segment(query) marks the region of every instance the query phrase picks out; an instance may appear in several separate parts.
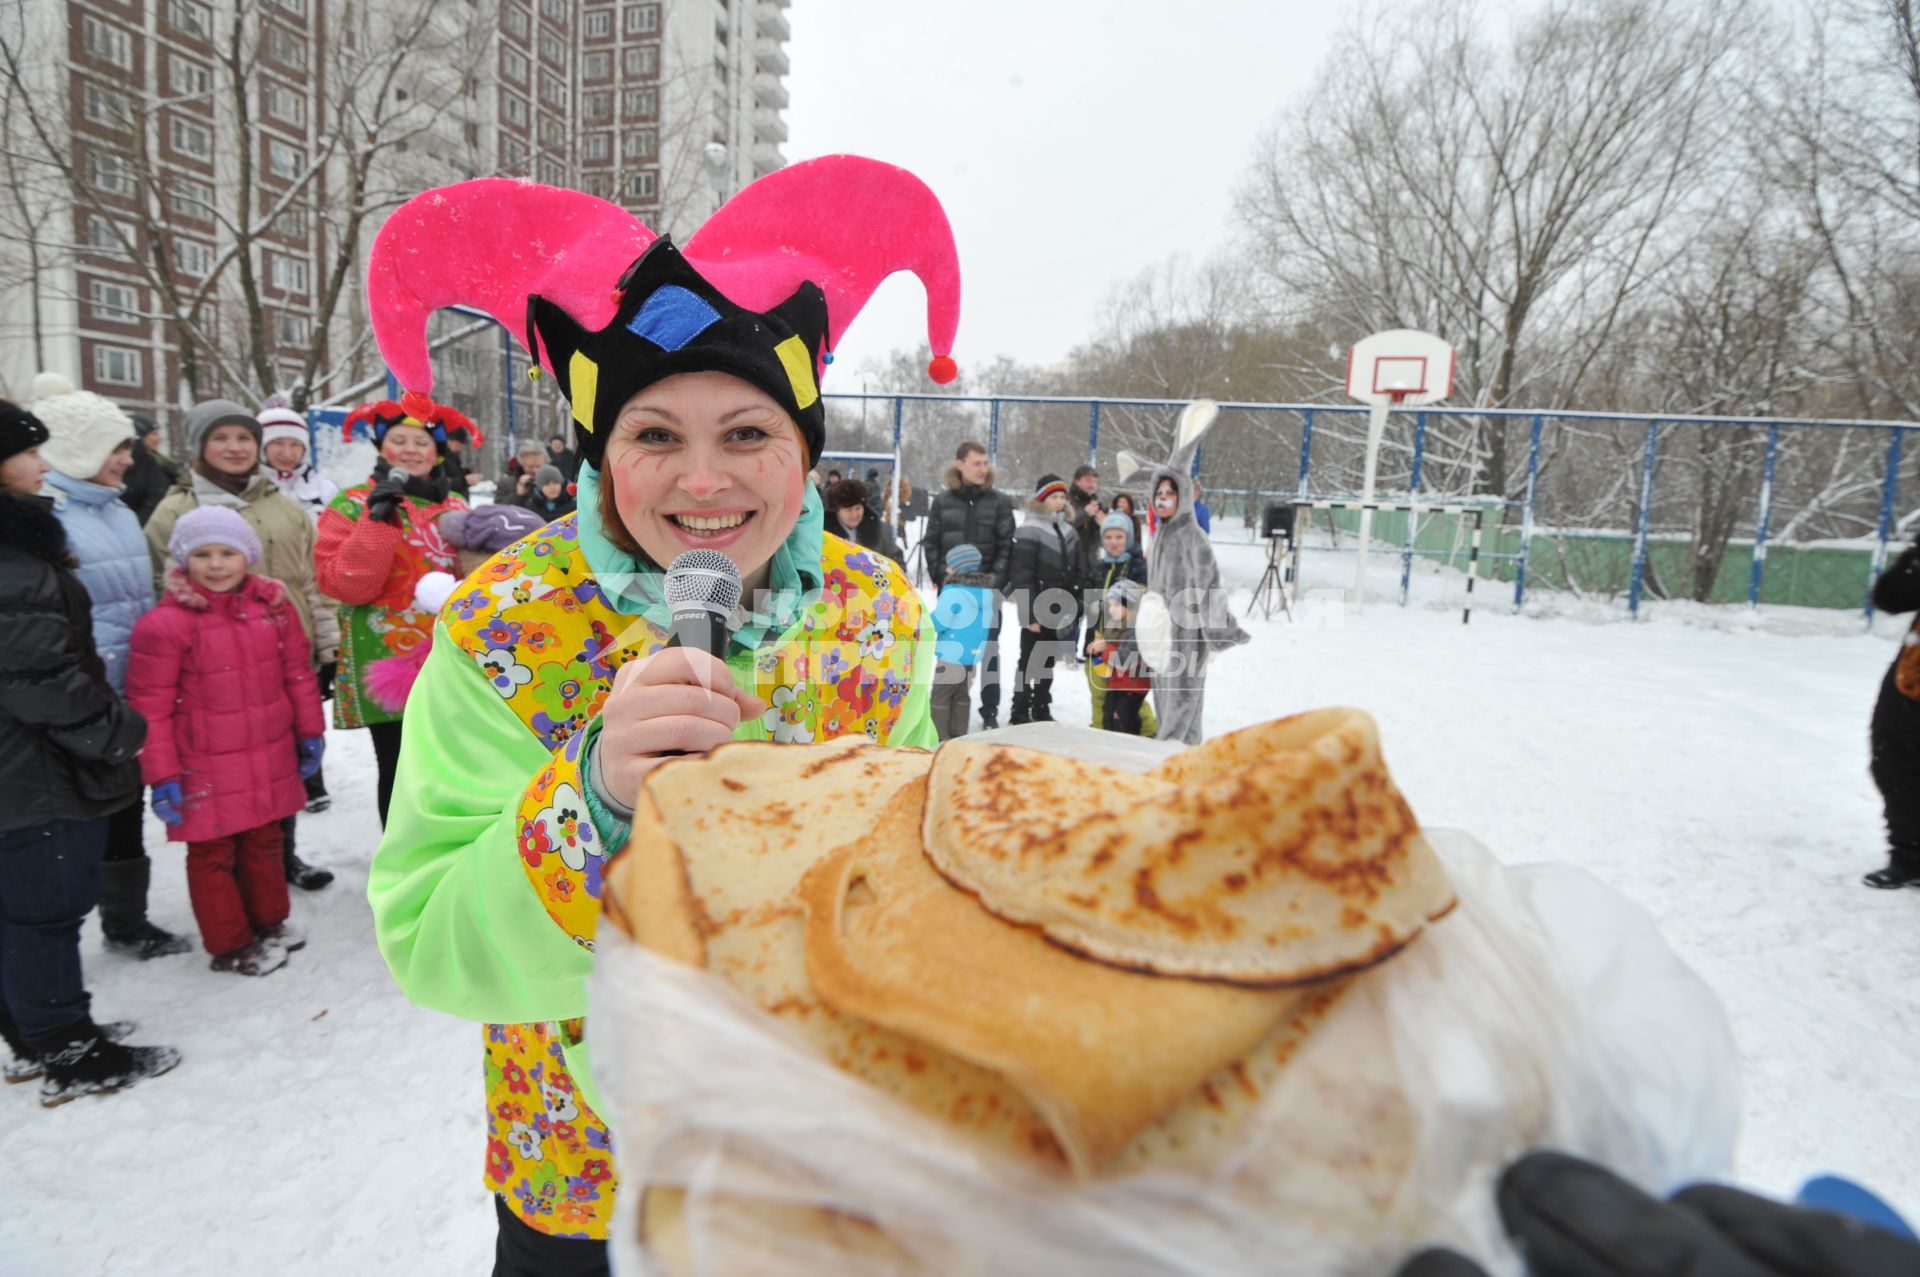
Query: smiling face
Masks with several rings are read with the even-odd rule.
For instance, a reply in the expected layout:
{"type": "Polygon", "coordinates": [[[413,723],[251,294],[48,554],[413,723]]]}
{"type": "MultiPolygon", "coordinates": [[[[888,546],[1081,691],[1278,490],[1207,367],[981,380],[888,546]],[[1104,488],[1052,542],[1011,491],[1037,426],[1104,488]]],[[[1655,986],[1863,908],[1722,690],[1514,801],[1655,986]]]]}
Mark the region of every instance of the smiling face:
{"type": "Polygon", "coordinates": [[[432,471],[439,458],[434,439],[428,431],[418,426],[396,425],[387,429],[380,446],[380,455],[393,467],[416,477],[423,477],[432,471]]]}
{"type": "Polygon", "coordinates": [[[195,584],[212,593],[229,592],[240,584],[247,572],[246,555],[235,547],[215,544],[198,547],[189,553],[186,564],[188,575],[195,584]]]}
{"type": "Polygon", "coordinates": [[[252,428],[239,424],[230,423],[215,426],[207,433],[202,449],[202,458],[215,470],[228,475],[246,475],[257,468],[259,459],[259,444],[252,428]]]}
{"type": "Polygon", "coordinates": [[[1102,533],[1101,537],[1103,546],[1107,554],[1114,558],[1118,558],[1128,549],[1128,537],[1126,532],[1119,528],[1106,528],[1102,533]]]}
{"type": "Polygon", "coordinates": [[[111,453],[98,472],[91,478],[91,482],[105,487],[116,488],[123,486],[124,476],[132,461],[132,441],[128,440],[111,453]]]}
{"type": "Polygon", "coordinates": [[[865,507],[859,503],[842,507],[835,512],[839,523],[844,528],[850,531],[857,529],[862,521],[865,513],[865,507]]]}
{"type": "Polygon", "coordinates": [[[1159,518],[1164,521],[1173,518],[1179,511],[1179,498],[1177,488],[1172,480],[1163,478],[1156,484],[1153,502],[1155,511],[1159,518]]]}
{"type": "Polygon", "coordinates": [[[957,463],[963,483],[979,486],[986,486],[991,470],[991,463],[986,450],[971,451],[957,463]]]}
{"type": "Polygon", "coordinates": [[[280,471],[291,471],[297,469],[303,462],[307,451],[306,446],[296,439],[282,437],[273,439],[266,444],[264,451],[266,459],[269,465],[280,471]]]}
{"type": "Polygon", "coordinates": [[[758,388],[722,372],[699,372],[672,376],[643,389],[622,406],[604,454],[604,466],[622,526],[650,560],[663,567],[687,549],[714,549],[734,560],[749,591],[767,583],[772,555],[794,528],[802,509],[808,458],[798,428],[778,403],[758,388]]]}

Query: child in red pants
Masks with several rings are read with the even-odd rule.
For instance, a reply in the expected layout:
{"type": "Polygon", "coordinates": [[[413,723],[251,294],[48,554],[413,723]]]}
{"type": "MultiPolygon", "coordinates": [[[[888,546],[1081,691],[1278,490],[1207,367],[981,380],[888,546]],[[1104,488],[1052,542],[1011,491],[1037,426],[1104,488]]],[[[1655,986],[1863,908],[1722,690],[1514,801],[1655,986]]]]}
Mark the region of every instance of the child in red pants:
{"type": "Polygon", "coordinates": [[[306,804],[303,777],[319,767],[323,742],[322,710],[304,631],[283,586],[249,571],[261,558],[261,545],[249,524],[233,509],[206,504],[180,517],[168,543],[172,567],[160,605],[140,618],[133,632],[126,699],[147,718],[149,735],[140,760],[155,812],[168,827],[168,840],[187,843],[187,874],[192,906],[215,970],[261,976],[282,966],[305,941],[287,922],[290,910],[279,822],[306,804]]]}

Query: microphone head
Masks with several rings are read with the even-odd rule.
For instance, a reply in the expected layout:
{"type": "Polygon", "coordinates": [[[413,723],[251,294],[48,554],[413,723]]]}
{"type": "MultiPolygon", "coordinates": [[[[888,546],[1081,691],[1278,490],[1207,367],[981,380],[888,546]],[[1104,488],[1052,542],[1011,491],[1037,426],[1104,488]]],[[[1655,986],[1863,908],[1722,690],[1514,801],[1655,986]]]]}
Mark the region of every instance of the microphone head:
{"type": "Polygon", "coordinates": [[[731,559],[717,551],[701,549],[682,552],[669,564],[665,576],[665,596],[670,612],[676,616],[702,611],[714,614],[724,619],[730,617],[741,601],[742,583],[738,569],[731,559]]]}

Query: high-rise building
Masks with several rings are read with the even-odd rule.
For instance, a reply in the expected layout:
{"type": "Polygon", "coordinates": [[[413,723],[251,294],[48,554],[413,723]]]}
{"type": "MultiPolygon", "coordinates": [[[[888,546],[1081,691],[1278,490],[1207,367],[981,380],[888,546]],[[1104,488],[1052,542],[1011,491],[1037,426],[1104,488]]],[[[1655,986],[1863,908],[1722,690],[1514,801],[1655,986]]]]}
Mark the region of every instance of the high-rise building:
{"type": "Polygon", "coordinates": [[[325,231],[308,213],[327,198],[326,172],[310,177],[323,108],[327,7],[316,0],[266,0],[255,6],[245,79],[248,129],[222,128],[222,60],[233,51],[222,44],[214,7],[199,0],[162,0],[150,5],[74,0],[15,6],[21,22],[7,33],[20,71],[6,82],[5,143],[17,158],[4,172],[9,217],[0,222],[0,381],[21,396],[37,364],[53,368],[137,411],[155,412],[177,394],[184,358],[206,360],[214,347],[237,347],[236,332],[257,322],[275,369],[308,346],[325,231]],[[227,262],[243,165],[259,224],[246,262],[227,262]],[[243,266],[256,276],[257,314],[239,314],[208,277],[243,266]],[[163,317],[191,312],[206,346],[201,353],[183,352],[177,326],[163,317]],[[296,187],[301,197],[278,208],[279,196],[296,187]]]}
{"type": "MultiPolygon", "coordinates": [[[[291,389],[318,341],[316,401],[354,397],[382,371],[365,335],[364,255],[387,210],[420,188],[494,173],[579,188],[623,204],[650,225],[683,238],[733,191],[783,164],[787,0],[264,0],[238,7],[235,0],[27,0],[16,40],[21,72],[4,85],[6,148],[46,158],[0,174],[0,392],[22,397],[36,367],[53,368],[131,408],[171,420],[191,391],[261,397],[264,382],[291,389]],[[342,290],[324,332],[319,316],[337,270],[342,290]]],[[[497,332],[450,344],[445,365],[479,419],[505,410],[505,391],[497,332]]],[[[537,417],[549,392],[519,382],[537,417]]],[[[448,316],[435,332],[457,331],[461,320],[448,316]]]]}

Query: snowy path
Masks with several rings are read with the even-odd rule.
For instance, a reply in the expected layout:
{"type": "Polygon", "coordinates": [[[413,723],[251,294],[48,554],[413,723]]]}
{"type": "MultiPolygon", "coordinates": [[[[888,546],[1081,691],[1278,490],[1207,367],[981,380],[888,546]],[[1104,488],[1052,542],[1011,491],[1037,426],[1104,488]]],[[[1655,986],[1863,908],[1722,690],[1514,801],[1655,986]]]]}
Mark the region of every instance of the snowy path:
{"type": "MultiPolygon", "coordinates": [[[[1894,632],[1787,636],[1658,620],[1635,626],[1480,614],[1465,628],[1454,611],[1374,605],[1335,628],[1256,623],[1256,640],[1214,668],[1207,724],[1214,733],[1320,704],[1351,703],[1374,711],[1397,779],[1425,822],[1471,830],[1509,861],[1564,860],[1583,865],[1651,910],[1677,948],[1726,999],[1746,1065],[1742,1176],[1778,1193],[1824,1168],[1852,1173],[1920,1217],[1920,1004],[1920,892],[1873,893],[1857,877],[1879,862],[1878,802],[1866,772],[1866,719],[1894,632]]],[[[312,942],[283,972],[257,982],[212,974],[199,956],[138,963],[104,955],[90,925],[85,954],[98,1015],[141,1019],[144,1039],[181,1046],[183,1066],[127,1095],[41,1112],[28,1086],[1,1093],[0,1251],[8,1274],[485,1273],[494,1224],[482,1189],[478,1031],[403,1002],[373,948],[364,869],[376,836],[371,755],[363,732],[329,737],[333,811],[303,820],[303,851],[341,875],[334,887],[295,902],[312,942]]],[[[179,858],[150,822],[156,920],[191,930],[179,858]]],[[[1069,677],[1055,703],[1063,721],[1086,714],[1084,682],[1069,677]]],[[[1250,586],[1258,551],[1223,548],[1231,580],[1250,586]]]]}

